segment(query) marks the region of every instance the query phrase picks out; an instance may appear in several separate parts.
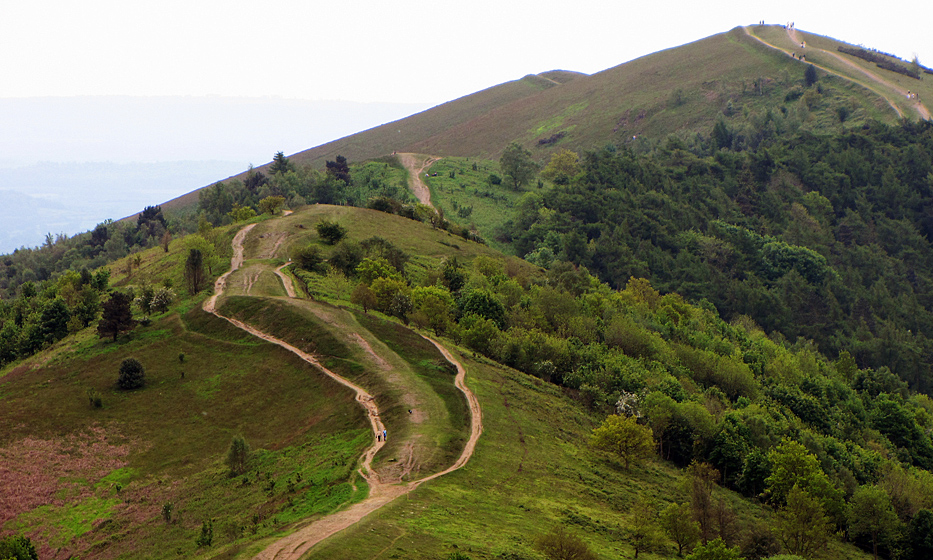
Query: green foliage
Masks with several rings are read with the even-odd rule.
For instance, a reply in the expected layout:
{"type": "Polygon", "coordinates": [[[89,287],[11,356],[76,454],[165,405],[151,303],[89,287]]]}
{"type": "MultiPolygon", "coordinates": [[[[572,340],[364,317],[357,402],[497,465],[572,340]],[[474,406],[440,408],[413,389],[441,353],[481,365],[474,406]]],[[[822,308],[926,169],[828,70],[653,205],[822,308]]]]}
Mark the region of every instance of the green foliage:
{"type": "Polygon", "coordinates": [[[654,442],[651,429],[645,426],[639,425],[634,417],[613,415],[606,418],[602,425],[593,430],[590,444],[595,448],[615,454],[622,460],[625,468],[629,469],[631,465],[651,456],[654,451],[654,442]]]}
{"type": "Polygon", "coordinates": [[[659,525],[662,530],[676,545],[678,549],[678,557],[682,556],[685,549],[689,551],[700,538],[700,525],[692,519],[691,511],[689,505],[673,503],[660,512],[659,525]]]}
{"type": "Polygon", "coordinates": [[[540,173],[541,177],[549,180],[557,184],[566,184],[580,171],[579,154],[564,148],[559,151],[554,153],[546,166],[540,173]]]}
{"type": "Polygon", "coordinates": [[[140,388],[145,385],[145,370],[141,363],[136,358],[127,358],[122,361],[119,369],[119,373],[117,383],[118,388],[122,390],[131,390],[140,388]]]}
{"type": "Polygon", "coordinates": [[[366,257],[356,268],[356,276],[363,282],[367,284],[372,284],[377,278],[387,278],[402,281],[403,277],[396,268],[391,265],[385,258],[379,257],[366,257]]]}
{"type": "Polygon", "coordinates": [[[286,201],[285,197],[274,195],[270,195],[260,200],[258,205],[261,212],[267,214],[274,215],[282,208],[286,201]]]}
{"type": "Polygon", "coordinates": [[[345,237],[347,233],[347,229],[336,222],[324,219],[318,222],[315,227],[320,238],[328,245],[335,245],[345,237]]]}
{"type": "Polygon", "coordinates": [[[777,524],[781,540],[786,550],[792,554],[808,558],[825,549],[832,533],[832,521],[825,513],[819,499],[796,485],[788,492],[786,504],[777,514],[777,524]]]}
{"type": "Polygon", "coordinates": [[[500,168],[505,176],[506,180],[513,189],[518,189],[528,184],[534,177],[537,172],[538,166],[534,161],[530,152],[516,143],[512,143],[504,150],[499,162],[500,168]]]}
{"type": "Polygon", "coordinates": [[[687,556],[687,560],[741,560],[740,552],[738,547],[730,547],[719,537],[704,544],[697,546],[692,553],[687,556]]]}
{"type": "Polygon", "coordinates": [[[200,533],[194,543],[199,547],[211,547],[213,540],[213,519],[202,522],[200,533]]]}
{"type": "Polygon", "coordinates": [[[38,555],[29,537],[14,535],[0,539],[0,558],[7,560],[39,560],[38,555]]]}
{"type": "Polygon", "coordinates": [[[857,536],[863,534],[871,534],[874,555],[877,559],[879,540],[891,535],[898,529],[900,522],[894,511],[890,498],[883,488],[875,485],[857,487],[848,505],[847,512],[847,518],[850,535],[857,536]]]}
{"type": "Polygon", "coordinates": [[[115,343],[120,333],[131,331],[136,326],[136,322],[132,317],[132,312],[130,307],[131,301],[131,297],[123,292],[116,291],[111,294],[110,299],[103,304],[103,309],[102,316],[97,328],[98,336],[105,337],[111,337],[115,343]]]}
{"type": "Polygon", "coordinates": [[[291,169],[289,159],[285,157],[283,152],[280,151],[275,153],[272,164],[269,169],[270,173],[274,175],[282,174],[287,172],[291,169]]]}
{"type": "Polygon", "coordinates": [[[933,553],[933,512],[925,509],[919,511],[911,520],[908,530],[908,538],[911,554],[911,558],[918,560],[924,558],[930,558],[933,553]]]}
{"type": "Polygon", "coordinates": [[[235,222],[239,222],[246,221],[253,218],[257,215],[254,209],[249,206],[242,206],[238,204],[234,204],[230,211],[226,214],[235,222]]]}
{"type": "Polygon", "coordinates": [[[292,257],[299,268],[310,272],[320,272],[324,263],[324,255],[318,246],[313,244],[310,244],[296,250],[292,253],[292,257]]]}
{"type": "Polygon", "coordinates": [[[194,295],[198,293],[205,287],[206,281],[203,254],[198,248],[190,248],[184,266],[184,277],[188,288],[189,294],[194,295]]]}
{"type": "Polygon", "coordinates": [[[596,556],[581,538],[569,532],[562,526],[556,526],[547,533],[539,536],[535,539],[535,547],[549,560],[596,560],[596,556]]]}
{"type": "Polygon", "coordinates": [[[243,474],[248,468],[251,451],[249,445],[242,436],[236,434],[233,438],[227,451],[225,462],[229,470],[229,476],[234,477],[243,474]]]}
{"type": "Polygon", "coordinates": [[[660,545],[661,539],[657,524],[657,511],[654,505],[644,497],[640,497],[631,507],[631,518],[628,530],[629,540],[635,551],[634,558],[638,557],[639,553],[653,551],[660,545]]]}
{"type": "Polygon", "coordinates": [[[804,80],[807,87],[811,87],[813,85],[818,81],[818,77],[816,69],[813,64],[807,64],[806,68],[804,72],[804,80]]]}

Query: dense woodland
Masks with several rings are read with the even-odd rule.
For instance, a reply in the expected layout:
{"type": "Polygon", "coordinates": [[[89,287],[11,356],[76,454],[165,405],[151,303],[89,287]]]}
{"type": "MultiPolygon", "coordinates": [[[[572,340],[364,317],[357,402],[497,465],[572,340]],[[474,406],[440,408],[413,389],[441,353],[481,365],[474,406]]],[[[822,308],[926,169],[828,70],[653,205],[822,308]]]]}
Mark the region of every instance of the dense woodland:
{"type": "MultiPolygon", "coordinates": [[[[692,494],[685,515],[697,520],[704,543],[719,538],[732,547],[741,545],[747,556],[756,558],[780,551],[779,539],[814,522],[820,529],[807,546],[823,546],[836,529],[870,549],[873,535],[884,553],[919,559],[929,552],[919,534],[928,531],[933,505],[933,441],[933,400],[913,392],[886,367],[860,369],[847,351],[832,361],[806,340],[789,343],[782,337],[770,337],[746,316],[727,323],[710,304],[692,305],[676,294],[661,295],[646,279],[630,279],[621,290],[614,290],[571,262],[555,261],[546,273],[532,274],[514,264],[479,256],[468,267],[450,259],[439,269],[426,271],[409,264],[409,257],[384,240],[373,238],[360,245],[344,240],[331,249],[313,242],[315,259],[295,263],[312,271],[297,271],[314,298],[331,292],[337,276],[349,271],[351,300],[366,310],[375,310],[447,336],[497,361],[564,387],[588,406],[609,414],[635,418],[650,430],[652,446],[660,457],[684,468],[702,486],[720,484],[771,505],[788,527],[773,531],[747,526],[722,504],[700,503],[702,496],[692,494]],[[869,531],[860,523],[866,507],[884,521],[869,531]],[[817,515],[805,519],[803,502],[817,515]],[[321,268],[326,256],[333,267],[321,268]]],[[[784,547],[808,557],[807,548],[784,547]]]]}
{"type": "Polygon", "coordinates": [[[676,292],[694,302],[709,301],[728,319],[749,317],[767,332],[779,333],[789,341],[809,340],[831,356],[847,350],[861,367],[890,368],[917,391],[930,392],[933,344],[927,335],[933,326],[930,296],[933,277],[930,242],[933,224],[933,123],[903,123],[899,126],[873,125],[832,136],[795,135],[764,140],[756,149],[734,150],[732,133],[721,122],[707,139],[697,138],[689,142],[674,138],[647,156],[611,147],[584,155],[577,174],[563,184],[526,195],[512,223],[500,234],[521,254],[545,266],[553,257],[581,265],[614,287],[621,288],[630,276],[648,278],[662,293],[676,292]]]}

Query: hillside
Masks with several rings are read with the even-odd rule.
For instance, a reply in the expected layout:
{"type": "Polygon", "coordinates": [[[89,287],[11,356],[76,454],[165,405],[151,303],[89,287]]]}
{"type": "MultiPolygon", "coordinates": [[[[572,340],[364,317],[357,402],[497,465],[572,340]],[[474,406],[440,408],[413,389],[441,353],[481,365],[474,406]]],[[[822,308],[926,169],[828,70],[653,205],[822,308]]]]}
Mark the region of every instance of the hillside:
{"type": "MultiPolygon", "coordinates": [[[[920,103],[906,100],[905,91],[919,92],[921,99],[933,99],[933,82],[914,80],[835,51],[846,43],[795,29],[792,36],[781,26],[744,26],[694,42],[642,57],[592,75],[557,70],[498,85],[396,121],[291,155],[293,163],[319,168],[339,154],[355,162],[398,152],[496,159],[508,144],[515,141],[531,150],[537,160],[543,161],[559,148],[581,151],[610,144],[648,147],[675,133],[685,139],[697,133],[707,135],[724,112],[743,124],[760,118],[768,109],[778,106],[800,81],[806,64],[792,57],[795,38],[809,43],[808,61],[831,74],[826,83],[833,87],[833,96],[815,119],[800,118],[802,130],[825,131],[835,128],[835,107],[846,106],[853,125],[874,119],[886,122],[928,115],[920,103]]],[[[193,192],[163,204],[167,210],[189,207],[197,202],[193,192]]]]}
{"type": "MultiPolygon", "coordinates": [[[[933,404],[908,394],[881,371],[859,370],[844,360],[830,362],[810,348],[777,345],[749,324],[726,324],[713,313],[635,280],[618,292],[569,267],[540,270],[419,222],[370,210],[317,205],[291,215],[215,232],[217,243],[233,244],[233,266],[216,309],[248,326],[246,333],[201,311],[203,294],[185,299],[116,343],[82,332],[2,372],[0,397],[11,414],[3,416],[4,495],[19,485],[3,530],[29,535],[49,558],[175,557],[248,558],[279,543],[312,540],[316,521],[347,519],[360,509],[371,514],[310,551],[313,558],[366,558],[378,553],[429,560],[460,551],[471,558],[538,558],[536,539],[558,525],[578,534],[602,557],[640,552],[668,559],[676,552],[665,536],[642,542],[635,529],[644,521],[659,531],[657,513],[673,507],[691,507],[706,535],[749,550],[780,551],[776,521],[792,511],[771,471],[800,454],[810,472],[806,488],[823,503],[824,523],[849,526],[842,505],[874,482],[885,486],[907,528],[933,503],[926,471],[907,468],[933,462],[933,446],[924,434],[933,404]],[[590,432],[624,401],[641,410],[661,453],[640,455],[632,469],[589,443],[590,432]],[[454,388],[449,363],[415,329],[440,339],[478,397],[485,429],[473,455],[458,471],[445,470],[463,451],[471,417],[454,388]],[[117,363],[129,353],[146,363],[150,382],[141,390],[126,393],[112,386],[117,363]],[[247,471],[227,475],[222,450],[238,432],[254,447],[247,471]],[[359,385],[372,395],[359,401],[378,408],[369,428],[350,392],[323,376],[315,363],[359,385]],[[322,220],[334,220],[347,228],[348,240],[330,246],[315,231],[322,220]],[[82,445],[77,462],[54,463],[55,453],[82,445]],[[351,278],[335,271],[353,253],[360,264],[351,278]],[[91,386],[102,396],[103,407],[89,406],[84,390],[91,386]],[[290,266],[287,281],[275,276],[290,256],[307,269],[290,266]],[[714,497],[718,524],[696,504],[714,497]],[[693,461],[709,461],[714,471],[681,470],[693,461]],[[389,440],[372,442],[372,426],[388,428],[389,440]],[[56,471],[60,479],[37,478],[33,465],[56,471]],[[293,281],[313,297],[285,297],[293,281]],[[318,254],[332,264],[326,272],[308,256],[318,254]],[[709,489],[697,494],[696,481],[705,475],[709,489]],[[208,546],[203,539],[210,519],[213,533],[208,546]],[[301,359],[282,342],[312,356],[301,359]]],[[[201,242],[195,239],[147,252],[135,270],[117,262],[111,282],[124,289],[179,276],[180,256],[201,242]]],[[[829,540],[830,557],[860,558],[853,546],[829,540]]]]}
{"type": "MultiPolygon", "coordinates": [[[[769,25],[737,29],[589,76],[559,70],[526,77],[413,116],[411,140],[394,155],[319,167],[338,151],[277,155],[275,166],[187,195],[188,213],[148,208],[134,222],[101,224],[94,232],[7,257],[0,270],[0,428],[0,559],[25,535],[44,558],[411,558],[415,560],[556,560],[548,544],[573,542],[600,557],[768,559],[783,552],[797,558],[929,558],[933,552],[933,370],[933,303],[933,123],[902,118],[927,109],[903,93],[912,82],[847,56],[833,40],[769,25]],[[580,150],[563,175],[541,173],[522,185],[495,158],[513,141],[542,163],[560,148],[580,150]],[[130,357],[145,365],[145,383],[132,387],[126,374],[130,357]],[[796,40],[806,41],[809,66],[791,56],[796,40]],[[414,172],[426,186],[409,193],[414,172]]],[[[341,148],[377,154],[402,129],[397,123],[342,140],[341,148]]]]}

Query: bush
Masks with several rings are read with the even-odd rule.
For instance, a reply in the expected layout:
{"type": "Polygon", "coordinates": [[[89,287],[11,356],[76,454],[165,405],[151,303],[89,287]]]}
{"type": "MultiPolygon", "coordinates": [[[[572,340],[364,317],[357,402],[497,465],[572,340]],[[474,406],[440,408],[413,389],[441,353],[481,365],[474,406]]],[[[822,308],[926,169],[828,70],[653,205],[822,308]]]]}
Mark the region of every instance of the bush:
{"type": "Polygon", "coordinates": [[[294,262],[302,269],[311,272],[320,272],[324,261],[324,257],[320,250],[316,245],[311,244],[303,248],[297,250],[294,254],[294,262]]]}
{"type": "Polygon", "coordinates": [[[347,229],[341,226],[336,221],[322,220],[315,225],[318,234],[324,242],[330,245],[334,245],[343,239],[347,233],[347,229]]]}
{"type": "Polygon", "coordinates": [[[93,408],[102,408],[102,396],[97,390],[93,389],[88,389],[86,392],[87,398],[88,396],[90,406],[93,408]]]}
{"type": "Polygon", "coordinates": [[[122,361],[119,371],[119,375],[117,383],[119,388],[123,390],[130,390],[143,387],[145,383],[145,372],[141,363],[134,358],[129,358],[122,361]]]}
{"type": "Polygon", "coordinates": [[[229,468],[229,473],[231,477],[243,474],[247,469],[250,452],[250,446],[242,436],[237,435],[233,439],[227,452],[226,463],[229,468]]]}

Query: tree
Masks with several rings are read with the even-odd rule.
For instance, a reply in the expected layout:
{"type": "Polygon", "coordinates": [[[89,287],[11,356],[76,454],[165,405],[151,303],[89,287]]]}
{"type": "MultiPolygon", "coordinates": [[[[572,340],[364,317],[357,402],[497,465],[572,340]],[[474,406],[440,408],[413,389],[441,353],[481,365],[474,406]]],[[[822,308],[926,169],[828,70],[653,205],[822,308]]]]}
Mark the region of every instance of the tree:
{"type": "Polygon", "coordinates": [[[803,445],[795,441],[785,438],[779,446],[769,451],[768,457],[772,465],[772,470],[766,481],[771,501],[779,505],[783,504],[790,490],[795,486],[820,499],[825,509],[834,513],[841,502],[840,492],[834,488],[826,475],[822,470],[816,457],[808,452],[803,445]]]}
{"type": "Polygon", "coordinates": [[[561,185],[569,183],[570,179],[578,173],[580,168],[579,158],[578,154],[565,148],[552,155],[548,163],[539,175],[544,178],[561,185]]]}
{"type": "Polygon", "coordinates": [[[16,535],[0,539],[0,559],[9,560],[38,560],[39,558],[34,546],[29,538],[22,536],[16,535]]]}
{"type": "Polygon", "coordinates": [[[189,252],[185,265],[184,276],[190,294],[195,295],[203,289],[206,278],[204,268],[202,251],[193,247],[189,252]]]}
{"type": "Polygon", "coordinates": [[[117,291],[113,293],[108,301],[103,304],[102,309],[102,316],[97,328],[99,336],[104,337],[112,336],[115,343],[119,334],[130,331],[136,326],[136,322],[132,317],[131,304],[132,300],[128,294],[117,291]]]}
{"type": "Polygon", "coordinates": [[[211,546],[213,537],[213,520],[207,520],[202,523],[201,531],[199,535],[196,539],[196,545],[199,547],[211,546]]]}
{"type": "Polygon", "coordinates": [[[302,248],[296,250],[292,255],[294,261],[299,268],[311,272],[318,272],[324,261],[324,257],[319,247],[313,244],[310,244],[302,248]]]}
{"type": "Polygon", "coordinates": [[[249,206],[242,206],[238,204],[234,204],[232,209],[226,214],[235,222],[239,222],[248,220],[256,216],[255,210],[249,206]]]}
{"type": "Polygon", "coordinates": [[[616,454],[622,459],[626,470],[632,463],[651,456],[655,447],[651,429],[638,424],[635,418],[613,415],[606,418],[600,427],[594,429],[589,443],[596,448],[616,454]]]}
{"type": "Polygon", "coordinates": [[[908,531],[908,538],[911,548],[911,558],[915,560],[924,560],[933,558],[933,512],[926,509],[922,509],[911,519],[908,531]]]}
{"type": "Polygon", "coordinates": [[[351,303],[361,306],[364,310],[364,314],[368,312],[369,309],[375,307],[377,303],[376,295],[372,291],[369,286],[361,282],[354,289],[351,294],[351,303]]]}
{"type": "Polygon", "coordinates": [[[273,215],[277,213],[280,208],[285,204],[285,197],[272,195],[264,198],[259,201],[259,208],[262,213],[273,215]]]}
{"type": "Polygon", "coordinates": [[[629,532],[630,541],[634,548],[634,558],[637,559],[640,552],[647,552],[656,549],[660,542],[660,537],[656,523],[657,512],[654,506],[644,498],[640,497],[633,505],[631,510],[632,516],[629,532]]]}
{"type": "Polygon", "coordinates": [[[824,549],[830,537],[832,524],[830,519],[825,513],[819,499],[795,485],[790,491],[787,496],[786,506],[777,513],[777,523],[781,541],[787,551],[791,553],[808,558],[817,552],[824,549]]]}
{"type": "Polygon", "coordinates": [[[335,245],[345,237],[347,233],[347,229],[343,227],[337,222],[328,220],[322,220],[315,225],[318,234],[325,243],[329,245],[335,245]]]}
{"type": "Polygon", "coordinates": [[[690,507],[688,504],[677,504],[675,503],[670,505],[662,511],[659,517],[659,523],[663,532],[678,546],[678,557],[682,557],[684,548],[690,548],[696,543],[700,536],[700,527],[698,523],[692,519],[690,507]]]}
{"type": "Polygon", "coordinates": [[[577,536],[567,532],[563,527],[557,526],[547,533],[535,539],[535,548],[542,552],[548,560],[597,560],[596,556],[589,548],[584,541],[577,536]]]}
{"type": "Polygon", "coordinates": [[[347,160],[344,156],[338,155],[335,161],[326,161],[325,168],[327,174],[341,181],[345,184],[349,184],[351,180],[349,166],[347,160]]]}
{"type": "Polygon", "coordinates": [[[270,167],[270,172],[273,176],[281,173],[285,173],[289,171],[289,161],[287,157],[285,157],[283,151],[275,152],[272,165],[270,167]]]}
{"type": "Polygon", "coordinates": [[[500,167],[511,187],[516,190],[530,182],[537,172],[538,166],[533,160],[531,153],[516,143],[511,143],[504,151],[500,159],[500,167]]]}
{"type": "Polygon", "coordinates": [[[687,560],[742,560],[738,547],[729,547],[720,537],[705,544],[698,546],[687,558],[687,560]]]}
{"type": "Polygon", "coordinates": [[[162,236],[160,242],[162,248],[165,253],[169,252],[170,245],[172,238],[171,234],[167,229],[162,236]]]}
{"type": "Polygon", "coordinates": [[[713,491],[720,476],[720,472],[707,463],[694,461],[687,467],[687,487],[690,498],[690,506],[693,513],[693,518],[699,525],[702,538],[705,544],[710,541],[714,532],[714,516],[713,491]]]}
{"type": "Polygon", "coordinates": [[[899,526],[899,519],[895,513],[890,497],[884,489],[876,485],[865,485],[856,489],[848,505],[847,515],[849,530],[853,536],[867,533],[871,535],[874,559],[878,559],[878,544],[879,536],[884,536],[894,531],[899,526]]]}
{"type": "Polygon", "coordinates": [[[818,77],[816,69],[813,64],[808,64],[805,70],[804,75],[805,83],[808,88],[818,81],[818,77]]]}
{"type": "Polygon", "coordinates": [[[452,295],[446,288],[439,286],[427,286],[413,289],[411,297],[416,317],[416,323],[432,328],[437,336],[443,336],[450,324],[452,311],[454,303],[452,295]]]}
{"type": "Polygon", "coordinates": [[[145,383],[145,371],[141,363],[136,358],[127,358],[122,361],[119,370],[119,374],[117,382],[118,387],[123,390],[131,390],[143,387],[145,383]]]}
{"type": "Polygon", "coordinates": [[[150,310],[156,313],[162,313],[168,310],[175,298],[175,293],[170,288],[162,287],[155,291],[150,302],[150,310]]]}
{"type": "Polygon", "coordinates": [[[226,459],[226,464],[229,469],[229,473],[231,477],[238,476],[246,472],[250,454],[250,446],[241,435],[236,435],[232,440],[227,452],[226,459]]]}

